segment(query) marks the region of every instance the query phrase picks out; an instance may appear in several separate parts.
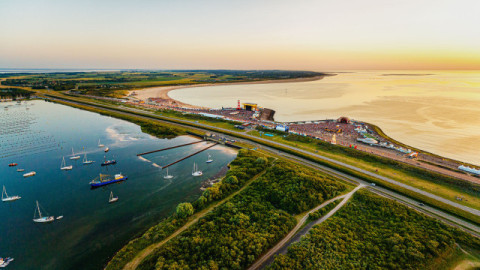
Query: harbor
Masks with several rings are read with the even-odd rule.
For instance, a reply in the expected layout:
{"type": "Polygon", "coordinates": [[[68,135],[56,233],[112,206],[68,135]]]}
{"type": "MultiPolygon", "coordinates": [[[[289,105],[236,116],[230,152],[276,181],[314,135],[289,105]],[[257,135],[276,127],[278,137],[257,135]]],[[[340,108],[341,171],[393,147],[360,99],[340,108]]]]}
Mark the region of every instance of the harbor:
{"type": "Polygon", "coordinates": [[[167,164],[185,157],[206,147],[207,142],[194,144],[198,139],[191,136],[182,136],[172,139],[159,139],[141,132],[140,127],[125,121],[42,101],[29,101],[28,114],[24,104],[10,106],[8,111],[0,111],[0,126],[25,118],[30,120],[21,128],[29,131],[17,134],[13,131],[0,135],[0,141],[8,142],[15,141],[27,147],[11,149],[8,156],[0,157],[0,185],[5,187],[0,208],[0,213],[5,219],[0,236],[1,256],[16,258],[8,265],[8,269],[32,269],[41,264],[46,269],[84,269],[101,268],[111,255],[135,235],[151,226],[170,214],[178,203],[193,200],[201,194],[203,184],[224,168],[237,154],[232,148],[218,145],[169,167],[170,179],[164,179],[165,171],[153,164],[167,164]],[[114,177],[117,173],[129,178],[124,181],[108,185],[91,190],[89,183],[101,173],[114,177]],[[185,146],[152,153],[142,158],[138,157],[136,153],[177,146],[185,146]],[[191,176],[194,161],[203,173],[200,177],[191,176]],[[43,137],[55,142],[54,148],[45,143],[41,148],[34,145],[43,142],[43,137]],[[106,160],[115,160],[116,164],[101,166],[106,160]],[[208,153],[214,157],[214,162],[207,165],[208,153]],[[23,177],[24,173],[36,172],[32,177],[23,177]],[[30,134],[42,134],[37,140],[30,134]],[[64,171],[60,168],[73,167],[64,171]],[[99,139],[104,147],[99,147],[99,139]],[[106,154],[105,147],[110,149],[106,154]],[[77,156],[81,158],[69,159],[77,156]]]}

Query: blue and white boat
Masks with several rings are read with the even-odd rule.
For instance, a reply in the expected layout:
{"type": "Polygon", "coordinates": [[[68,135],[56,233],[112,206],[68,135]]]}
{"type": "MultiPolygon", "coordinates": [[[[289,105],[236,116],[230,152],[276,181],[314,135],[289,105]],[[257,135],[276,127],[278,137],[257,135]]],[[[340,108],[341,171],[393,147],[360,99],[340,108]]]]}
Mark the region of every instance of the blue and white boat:
{"type": "Polygon", "coordinates": [[[128,177],[126,176],[124,176],[120,173],[115,175],[113,179],[110,176],[101,174],[100,173],[99,177],[91,181],[90,184],[92,188],[95,188],[108,185],[111,184],[123,181],[128,179],[128,177]]]}

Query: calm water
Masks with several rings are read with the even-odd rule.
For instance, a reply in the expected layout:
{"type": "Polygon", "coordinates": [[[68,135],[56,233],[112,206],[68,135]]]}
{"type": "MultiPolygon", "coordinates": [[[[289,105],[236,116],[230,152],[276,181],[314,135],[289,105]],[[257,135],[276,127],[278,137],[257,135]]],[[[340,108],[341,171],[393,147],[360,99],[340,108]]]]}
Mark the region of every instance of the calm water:
{"type": "Polygon", "coordinates": [[[377,124],[390,136],[405,143],[444,156],[480,165],[480,95],[480,72],[476,71],[448,72],[412,71],[371,71],[363,72],[342,73],[316,81],[287,83],[216,86],[183,89],[170,92],[171,97],[186,103],[217,108],[224,106],[236,106],[237,100],[255,102],[261,106],[276,110],[275,120],[283,121],[314,120],[344,116],[377,124]]]}
{"type": "Polygon", "coordinates": [[[18,195],[23,198],[13,203],[0,203],[0,215],[2,219],[0,226],[0,256],[10,256],[16,259],[7,269],[99,269],[113,253],[136,234],[144,230],[170,214],[179,202],[195,200],[199,195],[201,183],[214,175],[236,157],[236,151],[220,146],[216,146],[198,155],[170,167],[168,172],[176,176],[173,180],[164,180],[163,173],[153,164],[164,165],[204,147],[206,143],[201,143],[145,156],[146,160],[135,157],[137,153],[194,141],[193,137],[183,136],[169,140],[155,138],[141,132],[139,127],[128,122],[65,106],[41,101],[33,101],[28,106],[11,103],[1,103],[0,118],[0,186],[5,185],[9,195],[18,195]],[[130,178],[125,182],[90,191],[88,183],[101,172],[111,174],[121,172],[130,178]],[[32,221],[36,199],[50,215],[64,215],[63,219],[50,224],[37,224],[32,221]],[[100,164],[105,156],[103,150],[97,146],[99,140],[111,149],[106,157],[117,159],[118,165],[101,168],[100,164]],[[77,152],[88,153],[88,158],[97,161],[91,165],[82,165],[82,159],[73,162],[69,158],[72,146],[77,152]],[[202,177],[192,178],[191,171],[194,160],[205,173],[202,177]],[[59,169],[62,157],[66,155],[67,165],[73,164],[73,171],[63,171],[59,169]],[[37,175],[26,179],[16,168],[24,168],[25,172],[36,171],[37,175]],[[114,205],[108,203],[110,191],[120,198],[114,205]],[[214,162],[206,165],[207,152],[213,156],[214,162]],[[18,162],[18,167],[8,167],[9,162],[18,162]],[[6,110],[2,107],[13,104],[6,110]]]}

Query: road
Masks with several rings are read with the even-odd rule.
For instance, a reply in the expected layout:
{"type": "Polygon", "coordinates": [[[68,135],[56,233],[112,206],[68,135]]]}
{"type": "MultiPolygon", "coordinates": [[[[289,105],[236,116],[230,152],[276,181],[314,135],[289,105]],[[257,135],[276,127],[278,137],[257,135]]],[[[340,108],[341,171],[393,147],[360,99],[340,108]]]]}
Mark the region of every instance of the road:
{"type": "Polygon", "coordinates": [[[285,251],[288,246],[297,240],[308,232],[310,228],[325,221],[339,210],[353,195],[356,191],[365,186],[366,185],[361,184],[347,194],[336,197],[327,201],[316,207],[304,215],[294,228],[279,242],[252,265],[247,270],[254,270],[262,268],[265,263],[269,263],[273,259],[273,255],[277,254],[281,251],[285,251]],[[324,216],[311,224],[305,229],[299,232],[300,228],[304,225],[308,218],[310,213],[317,211],[319,209],[324,207],[330,203],[341,198],[343,198],[342,202],[324,216]]]}
{"type": "MultiPolygon", "coordinates": [[[[74,100],[66,100],[61,98],[62,101],[77,105],[88,106],[108,111],[136,117],[140,119],[153,120],[162,123],[175,124],[190,129],[195,129],[210,132],[214,129],[241,136],[298,151],[335,164],[346,167],[364,174],[381,179],[385,181],[444,203],[471,213],[480,217],[480,211],[457,203],[443,198],[425,191],[421,190],[366,170],[335,160],[328,158],[318,154],[291,146],[254,136],[238,131],[215,127],[209,125],[187,120],[181,120],[163,116],[161,120],[154,113],[129,107],[122,107],[121,110],[128,110],[132,112],[121,111],[111,107],[105,108],[104,105],[100,105],[90,102],[86,105],[82,102],[78,102],[74,100]],[[141,116],[135,113],[148,114],[144,116],[141,116]],[[193,128],[190,124],[196,125],[198,128],[193,128]]],[[[480,237],[480,227],[432,207],[428,206],[418,207],[419,201],[414,200],[390,190],[376,186],[376,187],[369,186],[369,189],[384,196],[397,199],[398,201],[438,219],[467,231],[480,237]]],[[[370,184],[360,179],[319,164],[310,161],[258,143],[253,141],[242,139],[238,141],[245,141],[258,147],[283,156],[309,166],[331,174],[348,181],[366,185],[370,184]]]]}

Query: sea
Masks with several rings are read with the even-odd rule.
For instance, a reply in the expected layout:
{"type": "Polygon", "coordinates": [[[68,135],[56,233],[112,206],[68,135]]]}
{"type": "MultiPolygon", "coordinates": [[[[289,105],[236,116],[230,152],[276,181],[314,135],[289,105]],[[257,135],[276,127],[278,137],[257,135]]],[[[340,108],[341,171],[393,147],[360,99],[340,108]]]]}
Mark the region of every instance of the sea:
{"type": "Polygon", "coordinates": [[[215,108],[228,107],[236,107],[237,101],[257,103],[259,106],[276,110],[275,120],[283,122],[334,119],[343,116],[377,125],[389,136],[408,145],[436,154],[480,166],[480,71],[403,71],[362,71],[332,72],[335,76],[327,76],[320,80],[304,82],[225,85],[199,87],[180,89],[169,92],[170,97],[185,103],[215,108]]]}
{"type": "Polygon", "coordinates": [[[173,213],[178,203],[193,201],[201,195],[201,185],[207,180],[217,177],[236,156],[236,150],[219,145],[169,167],[169,173],[175,177],[170,180],[164,179],[165,171],[158,167],[170,163],[206,147],[205,142],[146,155],[140,158],[135,154],[196,141],[199,139],[189,136],[181,136],[171,139],[160,139],[143,133],[139,126],[126,121],[58,104],[38,100],[23,102],[19,105],[15,102],[0,103],[0,188],[5,187],[9,196],[18,195],[22,199],[12,202],[0,202],[0,257],[11,257],[16,258],[7,269],[101,269],[114,254],[119,249],[130,240],[173,213]],[[111,175],[121,173],[129,177],[124,182],[92,190],[88,183],[101,173],[111,175]],[[65,216],[49,224],[33,223],[37,200],[43,215],[65,216]],[[194,178],[191,174],[194,161],[198,165],[204,176],[194,178]],[[73,171],[59,170],[64,156],[68,166],[73,164],[73,171]],[[100,165],[106,159],[116,159],[118,164],[104,167],[100,165]],[[120,199],[112,205],[108,202],[111,192],[120,199]],[[82,161],[86,154],[88,160],[95,160],[92,165],[84,165],[82,161]],[[72,150],[82,158],[70,161],[72,150]],[[23,174],[35,170],[36,176],[24,178],[23,174]],[[213,157],[213,163],[206,163],[208,153],[213,157]],[[99,142],[110,149],[106,154],[99,142]],[[11,162],[19,163],[17,167],[8,167],[11,162]],[[23,168],[25,172],[16,172],[23,168]]]}

